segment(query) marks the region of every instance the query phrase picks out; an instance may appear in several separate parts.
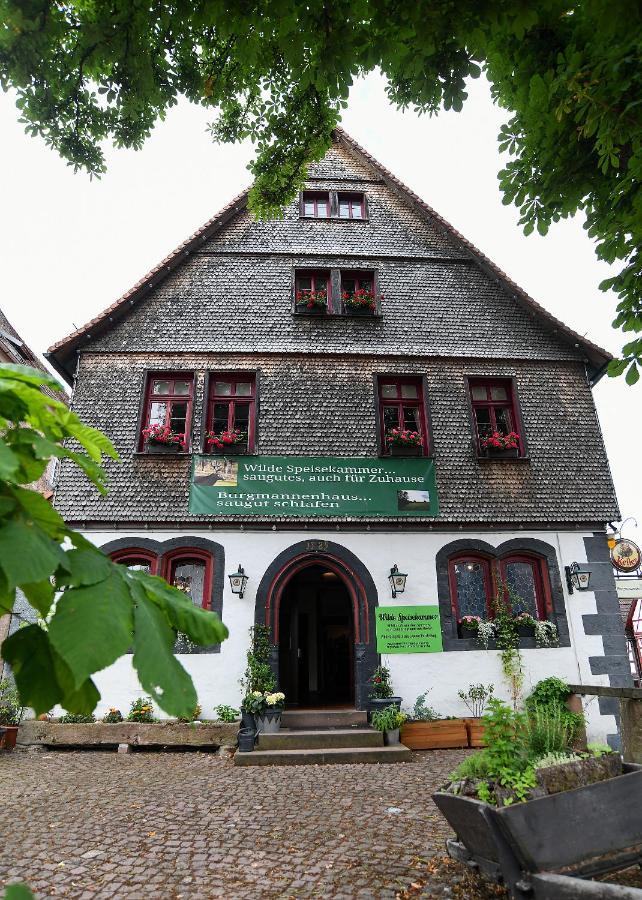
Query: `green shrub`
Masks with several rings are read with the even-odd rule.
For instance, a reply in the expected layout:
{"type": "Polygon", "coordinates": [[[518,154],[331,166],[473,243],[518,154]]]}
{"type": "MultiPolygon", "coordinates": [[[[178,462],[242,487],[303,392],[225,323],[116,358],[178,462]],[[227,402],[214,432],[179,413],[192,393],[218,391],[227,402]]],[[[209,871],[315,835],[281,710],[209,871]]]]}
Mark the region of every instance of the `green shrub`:
{"type": "Polygon", "coordinates": [[[151,723],[155,721],[153,710],[153,702],[151,697],[144,697],[132,701],[127,719],[129,721],[144,723],[151,723]]]}
{"type": "Polygon", "coordinates": [[[190,716],[184,717],[180,717],[176,720],[180,723],[187,723],[196,721],[200,719],[202,711],[201,705],[198,702],[195,707],[190,716]]]}
{"type": "Polygon", "coordinates": [[[265,692],[271,692],[276,690],[277,683],[276,678],[270,664],[272,646],[270,638],[270,627],[263,625],[255,625],[249,629],[250,641],[250,647],[247,653],[247,662],[245,672],[241,682],[246,697],[256,691],[265,692]]]}
{"type": "Polygon", "coordinates": [[[532,764],[534,769],[545,768],[560,765],[579,760],[583,757],[570,753],[551,752],[533,760],[532,764]]]}
{"type": "Polygon", "coordinates": [[[454,771],[451,776],[451,780],[460,780],[464,779],[477,780],[489,777],[489,763],[484,751],[480,751],[473,754],[464,759],[454,771]]]}
{"type": "Polygon", "coordinates": [[[103,722],[109,724],[114,724],[119,723],[123,721],[123,717],[121,712],[116,708],[111,707],[108,712],[103,718],[103,722]]]}
{"type": "Polygon", "coordinates": [[[528,752],[530,759],[553,753],[565,754],[571,750],[574,732],[559,708],[536,707],[527,718],[528,752]]]}
{"type": "Polygon", "coordinates": [[[18,693],[15,687],[7,678],[0,680],[0,726],[13,726],[20,725],[25,709],[21,706],[18,693]]]}
{"type": "Polygon", "coordinates": [[[399,711],[394,704],[372,713],[372,724],[375,729],[381,731],[389,731],[397,729],[403,725],[407,718],[406,714],[399,711]]]}
{"type": "Polygon", "coordinates": [[[596,743],[592,743],[587,745],[587,750],[590,755],[594,757],[598,757],[615,752],[612,748],[607,745],[596,743]]]}
{"type": "Polygon", "coordinates": [[[486,707],[488,700],[494,695],[494,685],[490,683],[487,687],[481,683],[469,685],[468,691],[459,690],[458,695],[471,712],[473,717],[480,717],[483,713],[486,707]]]}
{"type": "Polygon", "coordinates": [[[238,710],[228,705],[221,705],[223,704],[217,706],[215,710],[217,715],[218,720],[225,722],[233,722],[237,720],[240,714],[238,710]]]}
{"type": "Polygon", "coordinates": [[[96,720],[94,714],[78,714],[66,712],[65,714],[60,717],[59,722],[63,724],[85,724],[94,723],[96,720]]]}
{"type": "Polygon", "coordinates": [[[430,706],[426,704],[426,699],[430,690],[428,690],[416,698],[410,717],[411,718],[416,721],[431,721],[440,718],[439,714],[430,706]]]}
{"type": "Polygon", "coordinates": [[[393,689],[391,683],[391,674],[389,669],[384,666],[377,666],[369,680],[371,687],[371,691],[369,695],[370,699],[388,699],[394,695],[393,689]]]}
{"type": "Polygon", "coordinates": [[[538,682],[530,696],[526,700],[525,704],[528,715],[532,715],[538,709],[548,711],[552,716],[559,712],[559,717],[565,724],[570,734],[571,741],[575,740],[584,723],[584,717],[580,714],[571,712],[566,705],[566,701],[571,694],[568,684],[560,678],[553,676],[538,682]]]}

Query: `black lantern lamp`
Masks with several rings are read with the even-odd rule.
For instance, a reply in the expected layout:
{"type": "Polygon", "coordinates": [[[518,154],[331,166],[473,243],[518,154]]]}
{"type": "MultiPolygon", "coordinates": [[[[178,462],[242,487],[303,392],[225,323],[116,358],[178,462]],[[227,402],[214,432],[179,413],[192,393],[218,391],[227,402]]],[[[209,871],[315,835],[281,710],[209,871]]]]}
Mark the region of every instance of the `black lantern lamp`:
{"type": "Polygon", "coordinates": [[[245,588],[249,577],[245,573],[243,567],[239,564],[237,572],[229,575],[231,589],[233,594],[238,595],[242,599],[243,599],[245,588]]]}
{"type": "Polygon", "coordinates": [[[569,594],[572,594],[575,589],[579,591],[585,591],[589,589],[591,573],[588,569],[582,568],[577,562],[573,562],[570,566],[565,567],[566,580],[569,594]]]}
{"type": "Polygon", "coordinates": [[[395,598],[398,593],[403,593],[405,589],[407,574],[399,572],[397,565],[395,564],[390,571],[389,579],[393,598],[395,598]]]}

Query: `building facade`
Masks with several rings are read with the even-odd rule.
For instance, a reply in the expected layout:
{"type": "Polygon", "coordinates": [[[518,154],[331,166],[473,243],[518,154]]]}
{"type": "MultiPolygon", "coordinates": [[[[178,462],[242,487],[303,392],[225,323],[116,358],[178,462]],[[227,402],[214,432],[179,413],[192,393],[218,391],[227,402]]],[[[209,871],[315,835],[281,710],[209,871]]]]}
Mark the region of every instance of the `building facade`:
{"type": "MultiPolygon", "coordinates": [[[[109,464],[110,493],[103,499],[64,462],[54,502],[66,519],[117,560],[159,573],[223,616],[231,635],[220,648],[193,648],[179,638],[176,649],[195,681],[205,716],[220,702],[238,706],[250,625],[267,622],[271,628],[274,668],[291,703],[365,705],[371,673],[380,660],[376,623],[384,607],[437,607],[441,651],[385,653],[395,690],[408,706],[427,689],[430,703],[445,716],[464,712],[456,692],[474,682],[494,682],[497,694],[506,696],[497,650],[484,650],[460,622],[465,615],[489,617],[494,597],[510,586],[512,610],[555,624],[560,646],[543,648],[525,634],[526,691],[541,678],[556,674],[573,682],[629,685],[631,676],[604,528],[619,515],[591,390],[610,357],[552,317],[341,130],[324,160],[311,166],[305,190],[279,221],[256,222],[247,210],[247,194],[238,197],[102,315],[49,350],[48,359],[74,387],[73,409],[83,420],[110,435],[122,459],[109,464]],[[564,569],[575,561],[592,571],[590,591],[570,593],[564,569]],[[232,592],[228,577],[241,565],[249,579],[242,598],[232,592]],[[407,577],[405,591],[392,597],[389,576],[395,564],[407,577]],[[169,447],[153,443],[153,426],[180,441],[169,447]]],[[[103,704],[125,707],[141,693],[128,656],[97,676],[103,704]]],[[[587,710],[590,736],[617,741],[615,708],[602,698],[587,710]]]]}

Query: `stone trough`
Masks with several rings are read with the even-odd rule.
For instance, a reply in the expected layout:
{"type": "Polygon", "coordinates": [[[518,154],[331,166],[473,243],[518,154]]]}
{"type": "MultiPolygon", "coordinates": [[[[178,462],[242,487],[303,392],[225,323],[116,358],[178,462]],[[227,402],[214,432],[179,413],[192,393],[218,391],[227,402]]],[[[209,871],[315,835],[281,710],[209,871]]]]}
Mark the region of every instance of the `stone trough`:
{"type": "Polygon", "coordinates": [[[125,722],[110,724],[101,722],[82,724],[70,724],[46,721],[26,720],[19,728],[16,749],[40,747],[48,749],[63,748],[94,748],[127,750],[137,748],[169,750],[186,747],[211,751],[216,749],[222,755],[230,755],[236,747],[239,722],[206,722],[201,724],[170,722],[148,723],[125,722]]]}

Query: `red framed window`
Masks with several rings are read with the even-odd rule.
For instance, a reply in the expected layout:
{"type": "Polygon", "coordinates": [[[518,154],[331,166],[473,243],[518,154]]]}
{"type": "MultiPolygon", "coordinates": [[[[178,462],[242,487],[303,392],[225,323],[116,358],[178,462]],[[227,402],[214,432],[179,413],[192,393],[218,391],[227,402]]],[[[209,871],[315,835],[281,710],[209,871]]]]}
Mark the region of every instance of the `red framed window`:
{"type": "Polygon", "coordinates": [[[425,455],[428,451],[428,445],[425,408],[422,379],[409,377],[378,376],[378,395],[380,427],[380,439],[383,452],[390,455],[398,455],[394,448],[395,432],[403,432],[408,435],[417,435],[408,446],[419,446],[419,455],[425,455]]]}
{"type": "Polygon", "coordinates": [[[153,575],[157,574],[158,570],[158,559],[156,555],[145,550],[134,547],[112,553],[109,557],[115,562],[125,566],[130,569],[146,572],[153,575]]]}
{"type": "Polygon", "coordinates": [[[365,219],[365,195],[362,193],[354,193],[338,192],[338,206],[339,218],[346,219],[365,219]]]}
{"type": "Polygon", "coordinates": [[[625,629],[632,675],[636,686],[640,684],[642,673],[642,599],[639,598],[632,601],[626,623],[625,629]]]}
{"type": "Polygon", "coordinates": [[[163,559],[163,576],[168,583],[177,588],[190,597],[194,605],[205,608],[209,608],[211,595],[212,573],[212,559],[209,553],[189,548],[183,548],[168,555],[163,559]]]}
{"type": "Polygon", "coordinates": [[[463,616],[478,616],[483,619],[491,617],[491,605],[493,594],[493,580],[490,560],[481,556],[469,554],[453,557],[449,562],[449,576],[452,610],[458,623],[463,616]]]}
{"type": "Polygon", "coordinates": [[[513,433],[518,435],[517,441],[519,455],[523,454],[523,443],[519,433],[520,429],[512,383],[511,379],[469,379],[469,385],[470,397],[475,428],[478,453],[484,453],[483,440],[498,432],[504,436],[513,433]]]}
{"type": "Polygon", "coordinates": [[[374,292],[375,286],[374,272],[370,271],[350,272],[345,272],[341,271],[341,287],[342,293],[354,294],[357,290],[374,292]]]}
{"type": "Polygon", "coordinates": [[[546,620],[548,611],[552,608],[548,578],[544,559],[525,554],[514,554],[494,561],[482,555],[466,553],[455,556],[449,560],[449,578],[452,610],[458,622],[465,616],[478,616],[483,619],[494,619],[493,601],[499,584],[503,590],[507,586],[512,590],[505,590],[505,600],[512,615],[517,616],[521,613],[527,613],[535,619],[546,620]]]}
{"type": "Polygon", "coordinates": [[[171,437],[181,435],[181,440],[174,443],[178,452],[188,450],[191,423],[194,379],[192,373],[178,373],[172,374],[158,373],[148,375],[146,390],[146,395],[139,449],[144,449],[149,443],[149,437],[142,432],[151,430],[171,437]]]}
{"type": "MultiPolygon", "coordinates": [[[[209,379],[207,421],[207,434],[220,438],[225,433],[241,439],[236,441],[237,444],[247,445],[247,450],[252,452],[255,442],[256,378],[254,373],[240,373],[210,373],[209,379]]],[[[216,452],[221,449],[214,440],[206,440],[206,452],[216,452]]]]}
{"type": "Polygon", "coordinates": [[[318,302],[322,308],[322,302],[325,297],[326,308],[330,311],[332,303],[331,275],[329,270],[297,270],[295,274],[295,294],[296,306],[299,311],[307,309],[312,301],[318,302]]]}
{"type": "Polygon", "coordinates": [[[305,191],[302,193],[301,206],[301,212],[304,217],[315,218],[329,218],[331,210],[330,196],[329,192],[321,192],[305,191]]]}

